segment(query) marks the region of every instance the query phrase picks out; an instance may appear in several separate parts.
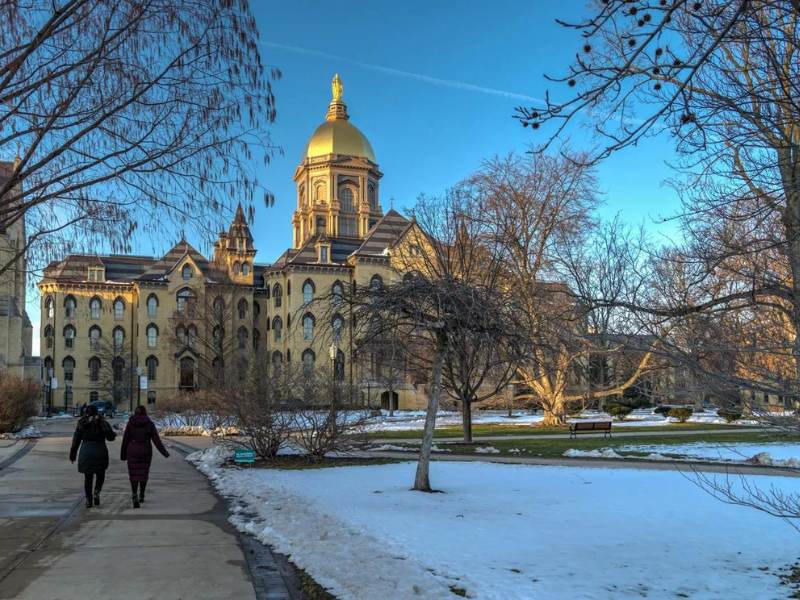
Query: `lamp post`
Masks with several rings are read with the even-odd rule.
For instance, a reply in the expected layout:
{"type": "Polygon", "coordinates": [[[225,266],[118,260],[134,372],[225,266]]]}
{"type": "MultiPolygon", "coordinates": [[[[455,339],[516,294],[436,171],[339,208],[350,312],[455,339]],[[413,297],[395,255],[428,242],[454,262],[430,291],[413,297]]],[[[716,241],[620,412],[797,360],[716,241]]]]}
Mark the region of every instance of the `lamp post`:
{"type": "MultiPolygon", "coordinates": [[[[137,381],[137,407],[141,405],[140,397],[141,389],[141,378],[145,370],[140,366],[136,367],[137,381]]],[[[133,412],[132,406],[130,411],[133,412]]]]}
{"type": "Polygon", "coordinates": [[[329,351],[331,363],[332,371],[332,388],[333,402],[335,406],[336,400],[336,390],[337,386],[336,375],[336,361],[338,350],[336,343],[335,342],[331,344],[329,351]]]}

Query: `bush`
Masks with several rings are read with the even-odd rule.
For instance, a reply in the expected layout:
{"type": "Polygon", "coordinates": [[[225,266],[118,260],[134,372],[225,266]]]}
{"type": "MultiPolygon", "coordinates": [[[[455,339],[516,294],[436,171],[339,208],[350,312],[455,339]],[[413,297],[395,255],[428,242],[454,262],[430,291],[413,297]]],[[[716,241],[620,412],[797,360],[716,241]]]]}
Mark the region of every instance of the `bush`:
{"type": "Polygon", "coordinates": [[[5,376],[0,381],[0,433],[15,432],[22,428],[31,417],[37,414],[37,403],[41,394],[41,389],[39,385],[33,382],[10,376],[5,376]]]}
{"type": "Polygon", "coordinates": [[[673,407],[667,406],[665,406],[661,405],[663,406],[658,406],[652,411],[656,414],[662,415],[662,416],[666,418],[668,416],[669,412],[673,407]]]}
{"type": "Polygon", "coordinates": [[[738,410],[730,409],[719,409],[716,414],[721,417],[728,423],[732,423],[738,420],[742,417],[742,412],[738,410]]]}
{"type": "Polygon", "coordinates": [[[606,406],[605,411],[610,415],[618,420],[623,421],[627,415],[629,415],[634,409],[630,406],[622,404],[611,404],[606,406]]]}
{"type": "Polygon", "coordinates": [[[688,419],[693,413],[693,409],[689,407],[677,407],[669,409],[668,416],[677,419],[681,423],[685,423],[688,419]]]}

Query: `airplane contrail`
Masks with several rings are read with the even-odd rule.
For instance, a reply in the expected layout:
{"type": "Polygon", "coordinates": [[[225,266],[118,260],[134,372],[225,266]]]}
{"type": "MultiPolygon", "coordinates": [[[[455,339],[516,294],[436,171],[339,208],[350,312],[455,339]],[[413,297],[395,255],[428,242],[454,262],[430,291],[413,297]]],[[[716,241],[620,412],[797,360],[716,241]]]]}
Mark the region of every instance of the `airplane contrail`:
{"type": "Polygon", "coordinates": [[[363,68],[420,81],[434,85],[447,87],[497,96],[528,102],[545,103],[542,99],[527,95],[499,89],[476,85],[456,80],[438,78],[425,75],[361,61],[322,51],[302,47],[271,42],[260,42],[261,45],[281,50],[339,61],[363,68]]]}

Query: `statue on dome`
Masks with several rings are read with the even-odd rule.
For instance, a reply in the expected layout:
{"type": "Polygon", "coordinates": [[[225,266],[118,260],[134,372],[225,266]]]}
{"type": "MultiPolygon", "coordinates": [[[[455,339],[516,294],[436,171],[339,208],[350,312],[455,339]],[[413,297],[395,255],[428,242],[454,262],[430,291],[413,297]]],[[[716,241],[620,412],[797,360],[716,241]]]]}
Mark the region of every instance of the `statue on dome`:
{"type": "Polygon", "coordinates": [[[342,100],[343,92],[343,85],[339,76],[337,72],[333,78],[331,83],[332,95],[332,100],[335,102],[339,102],[342,100]]]}

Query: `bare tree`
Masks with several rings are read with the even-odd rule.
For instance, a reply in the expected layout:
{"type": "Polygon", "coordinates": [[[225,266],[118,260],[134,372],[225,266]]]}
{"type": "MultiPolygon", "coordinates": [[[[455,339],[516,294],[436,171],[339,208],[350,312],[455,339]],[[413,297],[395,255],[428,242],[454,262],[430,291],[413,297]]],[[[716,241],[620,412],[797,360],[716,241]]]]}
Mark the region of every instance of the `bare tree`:
{"type": "Polygon", "coordinates": [[[620,341],[622,319],[609,309],[603,310],[582,301],[584,296],[602,291],[615,297],[626,291],[625,278],[630,266],[638,262],[631,254],[632,245],[622,242],[616,226],[601,230],[590,245],[587,240],[598,230],[591,213],[597,204],[593,172],[580,157],[551,157],[540,153],[527,157],[510,157],[488,161],[468,182],[472,213],[497,244],[502,261],[502,278],[513,299],[513,305],[528,344],[527,359],[517,365],[517,382],[521,387],[520,399],[533,398],[545,411],[544,425],[564,424],[570,403],[619,394],[639,378],[649,363],[650,354],[635,348],[640,360],[621,379],[587,393],[580,385],[579,375],[591,358],[601,355],[620,357],[630,353],[630,336],[620,341]]]}
{"type": "MultiPolygon", "coordinates": [[[[414,214],[417,226],[410,238],[401,243],[392,257],[397,271],[394,281],[358,287],[351,291],[354,317],[359,324],[358,337],[362,344],[369,344],[386,337],[388,332],[394,332],[405,340],[406,357],[411,369],[429,372],[430,392],[419,460],[413,490],[430,491],[429,464],[436,417],[445,380],[443,373],[447,361],[454,357],[461,342],[465,343],[503,345],[519,330],[509,325],[511,312],[501,287],[495,285],[497,273],[487,266],[491,263],[489,249],[467,239],[467,216],[458,197],[451,194],[441,199],[424,199],[419,202],[414,214]]],[[[471,378],[487,365],[485,359],[476,352],[470,352],[468,360],[474,360],[477,366],[466,374],[471,378]]],[[[468,392],[477,394],[477,387],[471,387],[468,392]]]]}
{"type": "MultiPolygon", "coordinates": [[[[130,345],[123,340],[100,338],[99,344],[92,360],[96,359],[100,362],[97,371],[97,385],[98,391],[102,391],[113,402],[115,406],[132,401],[138,381],[136,367],[133,361],[130,345]]],[[[90,373],[93,377],[94,368],[91,364],[90,373]]]]}
{"type": "MultiPolygon", "coordinates": [[[[22,0],[0,0],[0,154],[19,157],[7,177],[0,178],[0,230],[25,218],[29,239],[16,250],[37,267],[55,254],[107,247],[116,252],[130,252],[133,233],[158,234],[190,223],[201,230],[216,231],[217,219],[226,216],[240,198],[252,208],[253,197],[261,188],[251,159],[267,160],[271,151],[266,125],[275,119],[275,104],[270,82],[280,76],[278,69],[267,69],[260,58],[257,26],[247,0],[195,2],[188,0],[58,0],[50,3],[22,0]]],[[[15,263],[0,264],[0,274],[15,263]]]]}

